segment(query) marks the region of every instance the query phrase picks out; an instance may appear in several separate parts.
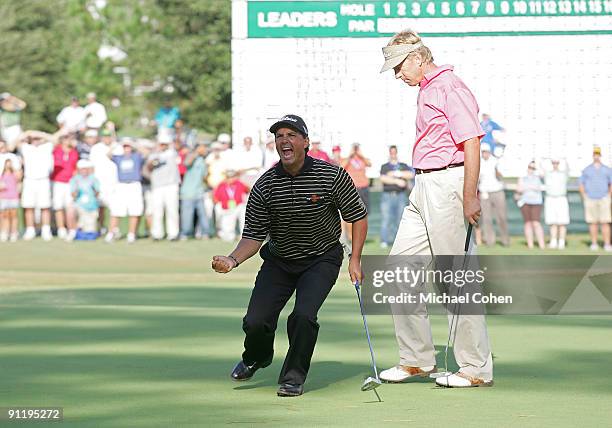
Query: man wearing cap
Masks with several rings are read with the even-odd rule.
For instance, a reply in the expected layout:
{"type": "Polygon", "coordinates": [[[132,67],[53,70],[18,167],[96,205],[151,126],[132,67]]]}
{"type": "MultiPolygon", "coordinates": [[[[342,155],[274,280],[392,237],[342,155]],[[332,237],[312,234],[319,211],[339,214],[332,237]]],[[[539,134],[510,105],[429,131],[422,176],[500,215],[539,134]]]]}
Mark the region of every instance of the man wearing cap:
{"type": "Polygon", "coordinates": [[[179,157],[172,144],[172,140],[167,136],[162,135],[159,139],[157,149],[148,157],[146,165],[151,172],[150,177],[152,193],[152,226],[151,235],[154,240],[160,240],[164,238],[164,217],[165,219],[165,235],[167,240],[174,240],[178,239],[179,233],[179,192],[180,176],[178,168],[179,157]]]}
{"type": "Polygon", "coordinates": [[[277,395],[285,397],[302,395],[318,333],[317,313],[337,279],[344,255],[340,242],[340,215],[347,221],[353,223],[352,255],[349,264],[349,273],[352,281],[361,281],[361,254],[367,231],[367,212],[348,174],[341,168],[305,155],[309,146],[308,129],[300,116],[286,115],[269,128],[274,135],[280,162],[265,173],[254,185],[247,205],[246,222],[241,241],[229,255],[213,257],[212,266],[215,271],[222,273],[230,272],[259,251],[264,261],[255,281],[246,315],[243,320],[243,329],[246,334],[242,358],[231,374],[232,380],[241,381],[250,379],[257,370],[272,363],[274,338],[280,312],[292,295],[296,292],[295,306],[286,323],[290,345],[278,381],[280,385],[277,395]]]}
{"type": "Polygon", "coordinates": [[[343,161],[342,154],[342,150],[340,146],[337,145],[332,148],[332,159],[331,157],[330,163],[340,166],[341,166],[343,161]]]}
{"type": "Polygon", "coordinates": [[[110,154],[122,154],[122,148],[115,140],[113,133],[107,129],[103,129],[100,133],[101,141],[92,146],[89,157],[93,164],[95,177],[99,180],[100,190],[98,198],[99,208],[98,224],[100,233],[107,233],[104,227],[104,223],[106,216],[106,209],[111,207],[112,196],[117,186],[118,174],[116,165],[110,158],[110,154]]]}
{"type": "Polygon", "coordinates": [[[129,217],[128,226],[127,243],[133,243],[136,239],[136,231],[140,217],[143,213],[144,208],[142,186],[141,182],[142,178],[142,168],[144,160],[141,154],[135,150],[135,143],[131,138],[126,137],[121,140],[122,150],[122,154],[115,154],[110,151],[108,155],[116,166],[118,182],[110,199],[110,205],[111,219],[108,232],[105,238],[106,242],[110,243],[119,238],[120,234],[119,229],[119,218],[124,217],[129,217]]]}
{"type": "MultiPolygon", "coordinates": [[[[393,69],[396,77],[410,86],[420,86],[417,100],[416,139],[413,150],[413,164],[416,174],[415,188],[410,196],[410,204],[405,209],[391,255],[462,255],[464,251],[468,223],[475,224],[480,216],[480,203],[477,196],[480,158],[480,139],[484,133],[478,121],[478,105],[471,91],[454,73],[451,65],[436,66],[430,51],[415,31],[407,30],[394,35],[383,51],[385,61],[381,72],[393,69]]],[[[456,321],[453,350],[459,369],[457,373],[435,379],[438,385],[448,387],[492,386],[493,366],[484,315],[462,315],[456,321]]],[[[381,379],[391,382],[402,382],[415,377],[422,377],[435,370],[436,360],[430,325],[425,306],[421,304],[411,315],[394,314],[395,331],[400,351],[399,365],[380,373],[381,379]]]]}
{"type": "Polygon", "coordinates": [[[594,251],[599,250],[598,237],[598,227],[600,224],[603,237],[605,251],[612,251],[610,224],[612,221],[611,203],[612,187],[612,170],[601,162],[601,148],[595,147],[593,151],[593,163],[584,169],[580,178],[580,193],[583,199],[585,208],[585,219],[589,226],[591,241],[590,249],[594,251]]]}
{"type": "Polygon", "coordinates": [[[480,200],[482,204],[482,225],[484,237],[484,241],[487,246],[493,246],[496,242],[495,232],[493,226],[494,220],[500,232],[502,245],[507,246],[511,245],[508,231],[506,202],[504,188],[503,177],[498,168],[498,161],[492,154],[492,149],[490,145],[486,143],[481,143],[481,149],[482,155],[480,163],[480,172],[478,188],[480,193],[480,200]]]}

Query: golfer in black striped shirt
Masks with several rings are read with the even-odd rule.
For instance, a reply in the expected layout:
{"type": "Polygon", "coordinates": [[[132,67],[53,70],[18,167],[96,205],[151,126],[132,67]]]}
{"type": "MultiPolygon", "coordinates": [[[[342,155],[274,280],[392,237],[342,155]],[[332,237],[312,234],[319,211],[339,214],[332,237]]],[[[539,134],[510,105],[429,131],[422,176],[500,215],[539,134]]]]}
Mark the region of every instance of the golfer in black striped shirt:
{"type": "Polygon", "coordinates": [[[243,320],[243,329],[246,334],[242,358],[230,376],[237,381],[250,379],[257,369],[265,367],[272,363],[274,336],[280,312],[295,291],[296,299],[293,311],[288,318],[287,327],[290,345],[279,378],[278,396],[297,396],[303,394],[303,386],[308,372],[318,333],[317,313],[337,279],[343,258],[343,251],[339,239],[341,234],[340,217],[353,224],[352,239],[352,254],[349,264],[350,281],[361,281],[361,254],[367,231],[367,211],[350,177],[342,168],[307,156],[309,144],[308,130],[303,120],[296,115],[286,115],[269,129],[275,135],[276,147],[281,161],[265,173],[254,185],[247,205],[245,226],[241,240],[230,255],[213,257],[212,265],[214,270],[226,274],[259,251],[264,261],[255,281],[246,316],[243,320]],[[268,236],[268,242],[261,247],[268,236]]]}

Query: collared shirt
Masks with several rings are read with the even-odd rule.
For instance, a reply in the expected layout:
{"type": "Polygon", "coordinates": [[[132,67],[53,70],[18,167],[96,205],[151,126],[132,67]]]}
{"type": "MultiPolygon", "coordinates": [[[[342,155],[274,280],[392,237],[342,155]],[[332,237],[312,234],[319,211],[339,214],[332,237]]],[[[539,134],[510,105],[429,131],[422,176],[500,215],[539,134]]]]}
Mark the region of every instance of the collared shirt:
{"type": "Polygon", "coordinates": [[[584,169],[580,178],[580,182],[584,187],[586,195],[591,199],[603,199],[609,194],[609,187],[612,182],[612,169],[602,164],[597,168],[593,163],[584,169]]]}
{"type": "Polygon", "coordinates": [[[337,244],[341,234],[340,214],[345,221],[353,223],[367,216],[367,210],[347,172],[338,166],[306,156],[303,168],[295,177],[287,173],[280,162],[265,173],[254,185],[247,204],[245,226],[242,237],[263,242],[269,234],[270,239],[268,246],[273,255],[286,259],[298,259],[321,255],[337,244]]]}
{"type": "Polygon", "coordinates": [[[464,155],[463,142],[474,137],[481,137],[485,134],[478,121],[478,106],[474,96],[468,88],[453,72],[453,67],[449,65],[443,65],[426,74],[421,84],[417,102],[416,133],[416,140],[413,151],[413,167],[420,169],[442,168],[451,164],[464,162],[464,155]]]}

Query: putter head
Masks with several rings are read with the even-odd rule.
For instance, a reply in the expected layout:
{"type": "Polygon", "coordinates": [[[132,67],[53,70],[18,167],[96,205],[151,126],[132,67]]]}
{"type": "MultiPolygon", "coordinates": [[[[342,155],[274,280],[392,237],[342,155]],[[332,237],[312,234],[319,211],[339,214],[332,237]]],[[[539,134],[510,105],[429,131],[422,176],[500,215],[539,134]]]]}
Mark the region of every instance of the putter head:
{"type": "Polygon", "coordinates": [[[382,384],[380,380],[371,376],[364,380],[364,381],[361,387],[362,392],[363,391],[367,391],[375,389],[382,384]]]}
{"type": "Polygon", "coordinates": [[[429,374],[429,377],[434,379],[442,377],[446,377],[452,375],[452,372],[446,371],[443,371],[439,372],[434,372],[429,374]]]}

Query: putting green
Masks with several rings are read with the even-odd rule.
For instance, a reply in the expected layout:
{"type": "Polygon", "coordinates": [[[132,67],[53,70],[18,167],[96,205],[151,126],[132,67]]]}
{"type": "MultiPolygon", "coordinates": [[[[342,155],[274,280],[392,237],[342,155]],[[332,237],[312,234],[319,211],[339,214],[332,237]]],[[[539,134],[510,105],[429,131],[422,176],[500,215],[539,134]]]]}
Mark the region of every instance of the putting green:
{"type": "MultiPolygon", "coordinates": [[[[240,355],[242,343],[241,321],[259,261],[256,257],[228,276],[210,272],[210,256],[227,252],[231,246],[217,242],[155,243],[143,241],[129,247],[124,241],[108,245],[101,242],[68,244],[57,241],[0,245],[0,406],[63,406],[66,426],[214,426],[232,424],[247,426],[449,426],[601,426],[611,421],[612,382],[607,376],[612,358],[612,316],[491,316],[488,321],[495,361],[495,387],[464,390],[436,389],[430,380],[400,385],[384,385],[378,389],[385,402],[377,403],[372,392],[360,392],[361,381],[370,373],[368,348],[354,291],[344,272],[320,314],[321,331],[304,397],[277,399],[276,380],[287,345],[285,322],[290,306],[281,314],[274,363],[246,383],[232,383],[227,376],[240,355]]],[[[387,367],[398,362],[391,318],[387,316],[370,316],[369,321],[379,366],[387,367]]],[[[432,322],[440,367],[443,363],[446,318],[435,316],[432,322]]],[[[368,253],[382,253],[373,243],[366,248],[368,253]]],[[[519,251],[519,247],[492,250],[497,253],[519,251]]],[[[579,238],[569,245],[581,251],[579,238]]]]}

